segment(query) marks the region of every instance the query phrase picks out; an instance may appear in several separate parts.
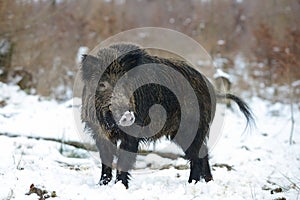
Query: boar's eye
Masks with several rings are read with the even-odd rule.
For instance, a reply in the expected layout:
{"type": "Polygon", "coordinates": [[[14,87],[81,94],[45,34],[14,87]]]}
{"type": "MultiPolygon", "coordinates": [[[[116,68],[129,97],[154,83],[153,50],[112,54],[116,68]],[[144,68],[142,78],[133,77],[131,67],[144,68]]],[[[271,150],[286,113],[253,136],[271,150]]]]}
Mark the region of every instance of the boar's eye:
{"type": "Polygon", "coordinates": [[[103,82],[99,82],[98,85],[98,90],[100,91],[104,91],[108,89],[109,87],[109,83],[105,81],[103,82]]]}

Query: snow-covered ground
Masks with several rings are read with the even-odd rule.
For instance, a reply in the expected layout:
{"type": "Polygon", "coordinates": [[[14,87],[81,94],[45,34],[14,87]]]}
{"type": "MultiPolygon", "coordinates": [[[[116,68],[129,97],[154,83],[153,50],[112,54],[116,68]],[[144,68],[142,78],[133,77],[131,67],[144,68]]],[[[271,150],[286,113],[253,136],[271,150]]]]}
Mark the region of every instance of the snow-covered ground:
{"type": "MultiPolygon", "coordinates": [[[[295,110],[295,122],[294,145],[289,145],[290,121],[289,106],[281,104],[271,104],[255,97],[247,100],[255,113],[257,126],[251,133],[243,133],[245,121],[242,115],[234,107],[233,111],[227,110],[222,134],[216,146],[212,149],[210,162],[213,170],[214,180],[208,183],[202,181],[196,184],[188,184],[187,180],[189,175],[188,162],[181,158],[166,158],[154,153],[143,156],[138,156],[136,167],[132,172],[132,178],[128,191],[120,183],[114,184],[113,180],[108,186],[101,186],[97,185],[101,173],[100,162],[96,153],[76,148],[53,141],[30,139],[24,136],[33,136],[75,141],[81,141],[82,137],[77,133],[81,131],[81,126],[75,125],[72,105],[72,101],[60,103],[36,96],[28,95],[15,86],[11,86],[0,83],[0,134],[0,144],[1,148],[0,159],[0,199],[38,199],[37,194],[25,195],[32,183],[39,188],[50,191],[56,191],[57,197],[49,199],[73,200],[94,199],[220,199],[279,199],[283,197],[287,199],[300,199],[300,126],[298,122],[300,118],[300,112],[295,110]],[[22,137],[12,137],[4,136],[3,133],[17,135],[22,137]],[[222,164],[232,166],[233,170],[227,170],[222,164]],[[276,189],[282,192],[271,191],[276,189]]],[[[156,144],[156,150],[163,149],[164,145],[168,145],[167,141],[156,144]]],[[[179,149],[173,146],[172,151],[178,153],[179,149]]],[[[73,108],[78,111],[79,106],[73,108]]]]}

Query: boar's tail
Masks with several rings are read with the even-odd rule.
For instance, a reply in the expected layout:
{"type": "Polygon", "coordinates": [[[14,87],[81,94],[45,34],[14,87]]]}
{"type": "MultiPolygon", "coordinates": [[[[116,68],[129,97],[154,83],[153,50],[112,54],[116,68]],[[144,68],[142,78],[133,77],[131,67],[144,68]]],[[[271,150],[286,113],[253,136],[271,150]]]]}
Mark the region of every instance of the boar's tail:
{"type": "Polygon", "coordinates": [[[255,128],[255,122],[252,111],[251,110],[249,106],[240,98],[232,94],[228,93],[224,94],[217,94],[217,96],[216,97],[220,99],[226,99],[224,98],[230,99],[237,103],[238,106],[240,110],[244,115],[247,121],[247,125],[246,127],[250,126],[250,128],[254,126],[255,128]]]}

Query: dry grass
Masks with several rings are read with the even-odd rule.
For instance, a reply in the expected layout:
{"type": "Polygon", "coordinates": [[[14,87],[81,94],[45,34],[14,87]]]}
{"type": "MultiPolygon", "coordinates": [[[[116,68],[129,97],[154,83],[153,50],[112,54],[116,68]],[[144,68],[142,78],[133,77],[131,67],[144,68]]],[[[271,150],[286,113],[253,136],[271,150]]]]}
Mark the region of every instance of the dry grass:
{"type": "MultiPolygon", "coordinates": [[[[168,0],[164,1],[134,0],[121,4],[119,0],[105,1],[92,0],[84,1],[77,0],[54,4],[53,1],[41,1],[37,3],[26,3],[26,1],[20,1],[0,0],[0,38],[6,38],[13,42],[14,48],[11,71],[20,66],[25,70],[32,73],[37,92],[42,95],[63,98],[68,88],[72,88],[74,76],[78,69],[75,59],[77,51],[80,46],[86,46],[91,49],[106,38],[121,31],[137,27],[150,26],[160,26],[180,31],[190,36],[202,44],[213,56],[219,52],[224,56],[233,58],[238,53],[243,53],[249,59],[259,62],[270,63],[274,55],[269,55],[275,45],[279,44],[283,47],[289,47],[291,54],[275,55],[282,60],[279,66],[284,66],[284,73],[289,69],[289,75],[281,77],[282,71],[278,71],[274,66],[268,65],[263,69],[255,68],[263,74],[269,71],[265,77],[252,77],[252,80],[244,80],[240,77],[238,90],[247,90],[262,81],[270,85],[282,85],[286,83],[289,76],[291,82],[300,79],[300,75],[298,72],[299,58],[291,55],[300,55],[299,51],[294,53],[295,48],[299,49],[299,29],[300,5],[298,0],[278,1],[244,1],[240,4],[233,1],[209,1],[205,2],[195,1],[168,0]],[[62,85],[66,86],[57,93],[57,88],[62,85]],[[226,41],[222,46],[218,45],[219,40],[226,41]],[[277,75],[283,80],[272,78],[277,75]],[[298,46],[288,46],[293,44],[298,44],[298,46]],[[288,42],[281,42],[287,39],[288,34],[288,42]],[[294,38],[295,42],[291,43],[294,38]]],[[[246,69],[250,75],[254,69],[249,65],[246,69]]],[[[234,65],[228,67],[229,72],[236,70],[234,65]]]]}

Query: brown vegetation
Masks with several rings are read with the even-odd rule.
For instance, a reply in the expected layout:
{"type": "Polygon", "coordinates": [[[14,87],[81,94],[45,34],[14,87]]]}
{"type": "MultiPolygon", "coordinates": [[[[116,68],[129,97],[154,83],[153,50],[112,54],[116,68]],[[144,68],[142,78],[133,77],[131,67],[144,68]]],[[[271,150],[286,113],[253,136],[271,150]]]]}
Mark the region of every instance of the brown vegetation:
{"type": "MultiPolygon", "coordinates": [[[[106,38],[121,31],[137,27],[150,26],[160,26],[180,31],[192,37],[202,44],[213,56],[219,53],[234,60],[235,55],[242,54],[250,64],[239,75],[239,66],[233,65],[226,71],[237,77],[241,87],[232,90],[254,90],[254,93],[262,96],[261,87],[280,87],[284,85],[292,85],[296,94],[300,93],[298,86],[293,85],[295,81],[300,79],[299,67],[300,53],[299,41],[300,35],[300,4],[298,0],[251,1],[225,0],[220,1],[172,0],[159,1],[147,0],[90,0],[84,1],[76,0],[59,2],[54,0],[44,1],[32,1],[0,0],[0,39],[8,39],[13,45],[11,67],[9,71],[13,72],[15,68],[20,68],[31,73],[38,93],[46,96],[51,95],[58,98],[64,98],[68,88],[72,88],[74,76],[78,69],[75,59],[79,46],[86,46],[91,49],[106,38]],[[249,80],[245,81],[241,74],[248,74],[249,80]],[[224,44],[218,46],[218,40],[223,40],[224,44]],[[60,91],[55,89],[62,85],[60,91]]],[[[275,91],[273,95],[275,96],[279,93],[275,91]]]]}

